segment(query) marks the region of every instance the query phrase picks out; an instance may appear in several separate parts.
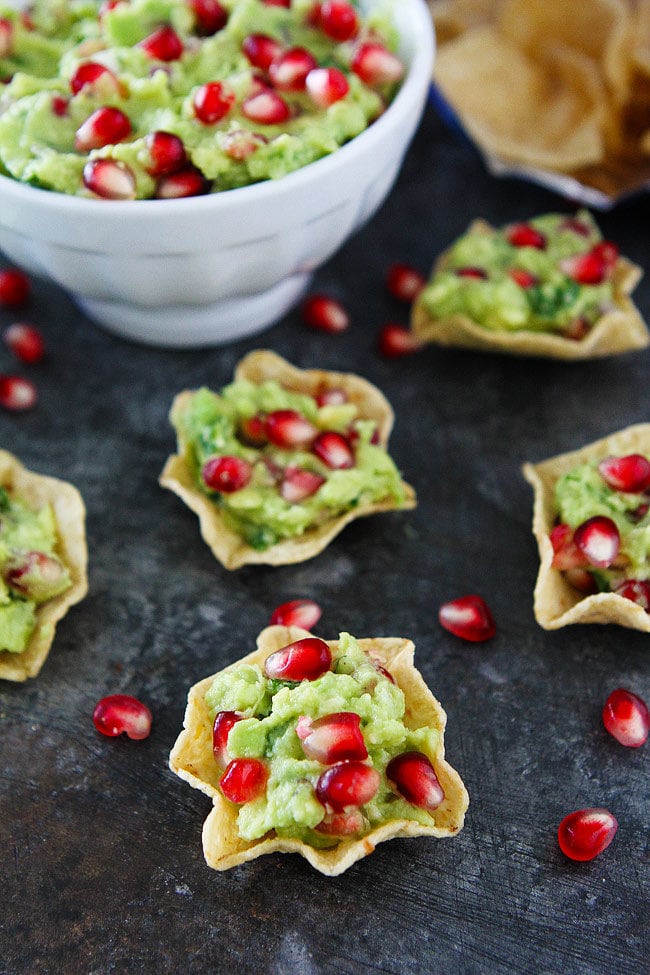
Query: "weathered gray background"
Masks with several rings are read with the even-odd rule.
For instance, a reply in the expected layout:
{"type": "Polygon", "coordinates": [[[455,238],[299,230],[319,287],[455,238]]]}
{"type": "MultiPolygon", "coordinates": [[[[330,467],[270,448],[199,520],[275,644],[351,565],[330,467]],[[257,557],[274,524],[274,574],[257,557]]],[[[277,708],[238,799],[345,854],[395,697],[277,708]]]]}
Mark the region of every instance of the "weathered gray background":
{"type": "MultiPolygon", "coordinates": [[[[55,646],[38,680],[0,687],[2,760],[0,832],[3,868],[1,973],[250,973],[254,975],[390,975],[640,974],[647,964],[647,749],[623,749],[601,728],[600,707],[611,689],[624,685],[650,698],[647,668],[649,637],[619,628],[573,627],[547,634],[534,623],[531,598],[539,560],[530,529],[532,494],[520,474],[520,464],[579,446],[649,416],[648,352],[579,365],[430,349],[411,359],[384,361],[376,352],[376,332],[387,319],[404,320],[404,311],[383,292],[383,271],[396,259],[424,268],[477,215],[499,224],[570,204],[537,187],[488,177],[474,152],[448,133],[429,107],[394,192],[380,214],[316,275],[315,286],[339,295],[352,312],[353,326],[340,337],[307,332],[295,312],[256,339],[212,351],[159,351],[128,345],[85,321],[64,293],[40,281],[28,314],[45,332],[51,353],[48,363],[22,370],[38,382],[41,404],[27,415],[0,414],[0,442],[32,468],[74,481],[86,499],[91,593],[60,625],[55,646]],[[324,609],[319,635],[408,636],[416,642],[416,662],[449,714],[447,755],[464,777],[472,799],[465,829],[454,841],[391,841],[337,879],[323,878],[297,856],[266,857],[221,875],[203,863],[200,833],[210,802],[167,771],[167,754],[181,727],[188,686],[249,651],[276,604],[298,596],[315,597],[324,609]],[[381,386],[397,410],[391,449],[421,500],[417,511],[353,523],[320,557],[298,566],[223,571],[200,539],[195,517],[156,481],[173,441],[166,414],[174,394],[183,387],[225,384],[242,354],[266,345],[299,365],[355,370],[381,386]],[[592,864],[573,864],[560,855],[555,837],[558,821],[576,807],[608,806],[621,822],[614,844],[592,864]],[[119,690],[147,701],[156,719],[150,739],[140,743],[99,737],[90,721],[96,699],[119,690]],[[439,629],[436,616],[441,601],[476,590],[487,597],[498,623],[498,636],[487,645],[468,645],[439,629]]],[[[602,228],[633,259],[650,268],[650,199],[645,195],[599,218],[602,228]]],[[[650,317],[650,276],[637,290],[638,305],[650,317]]],[[[0,371],[15,370],[7,351],[0,350],[0,371]]]]}

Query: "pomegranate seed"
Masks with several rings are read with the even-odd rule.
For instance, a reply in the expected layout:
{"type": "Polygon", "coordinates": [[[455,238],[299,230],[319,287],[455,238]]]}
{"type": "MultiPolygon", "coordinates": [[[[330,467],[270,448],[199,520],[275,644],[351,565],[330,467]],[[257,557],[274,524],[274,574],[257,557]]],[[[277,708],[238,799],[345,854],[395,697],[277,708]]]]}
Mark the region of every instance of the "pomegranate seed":
{"type": "Polygon", "coordinates": [[[301,307],[301,315],[304,322],[311,327],[333,334],[343,332],[349,327],[350,321],[348,313],[344,307],[339,301],[324,294],[312,294],[304,301],[301,307]]]}
{"type": "Polygon", "coordinates": [[[317,436],[312,445],[312,450],[327,467],[334,470],[348,469],[354,467],[355,463],[354,453],[347,439],[341,434],[335,431],[324,431],[317,436]]]}
{"type": "Polygon", "coordinates": [[[352,59],[351,66],[352,71],[367,85],[372,86],[394,83],[400,80],[404,73],[404,66],[398,57],[386,49],[383,45],[376,43],[363,43],[357,48],[352,59]]]}
{"type": "Polygon", "coordinates": [[[619,256],[619,248],[612,242],[607,240],[603,240],[594,245],[592,249],[592,253],[599,258],[603,260],[608,270],[611,271],[617,263],[619,256]]]}
{"type": "Polygon", "coordinates": [[[426,285],[426,277],[414,267],[403,263],[395,263],[389,267],[386,276],[386,283],[387,289],[392,296],[398,300],[407,303],[412,303],[426,285]]]}
{"type": "Polygon", "coordinates": [[[390,761],[386,768],[386,776],[398,793],[413,805],[433,811],[441,804],[445,796],[432,764],[428,757],[422,753],[415,751],[410,751],[397,756],[390,761]]]}
{"type": "Polygon", "coordinates": [[[331,405],[341,405],[348,402],[348,396],[344,389],[337,387],[330,387],[319,390],[315,397],[316,402],[319,408],[331,405]]]}
{"type": "Polygon", "coordinates": [[[602,460],[598,465],[599,472],[609,487],[614,490],[629,493],[640,493],[650,487],[650,461],[641,454],[631,454],[621,457],[608,457],[602,460]]]}
{"type": "Polygon", "coordinates": [[[107,106],[103,106],[90,115],[77,130],[74,143],[76,151],[85,152],[120,142],[129,136],[131,132],[131,123],[127,116],[118,108],[107,106]]]}
{"type": "Polygon", "coordinates": [[[241,107],[242,114],[250,120],[259,124],[272,125],[279,124],[287,120],[291,113],[289,107],[277,93],[270,90],[255,93],[244,100],[241,107]]]}
{"type": "Polygon", "coordinates": [[[245,55],[252,66],[259,68],[264,71],[268,70],[272,62],[280,56],[282,52],[282,47],[276,40],[266,35],[260,34],[251,34],[245,38],[242,44],[242,50],[245,55]]]}
{"type": "Polygon", "coordinates": [[[0,374],[0,407],[15,412],[31,409],[36,404],[38,397],[36,388],[32,382],[19,376],[0,374]]]}
{"type": "Polygon", "coordinates": [[[149,174],[156,177],[176,172],[187,164],[187,155],[182,140],[176,135],[162,130],[158,130],[148,134],[145,140],[146,149],[149,155],[149,161],[145,168],[149,174]]]}
{"type": "Polygon", "coordinates": [[[226,116],[234,104],[235,100],[234,92],[221,82],[213,81],[203,85],[196,91],[193,101],[195,116],[205,124],[215,124],[226,116]]]}
{"type": "Polygon", "coordinates": [[[280,649],[265,659],[264,670],[267,677],[291,681],[316,680],[331,668],[331,653],[327,644],[323,641],[314,637],[306,637],[290,644],[280,649]]]}
{"type": "Polygon", "coordinates": [[[252,467],[247,461],[240,457],[224,455],[210,458],[202,467],[202,478],[207,487],[222,493],[233,493],[245,487],[249,482],[252,476],[252,467]]]}
{"type": "Polygon", "coordinates": [[[261,760],[253,758],[236,758],[229,763],[219,783],[221,790],[226,798],[235,803],[240,804],[260,798],[265,792],[269,773],[266,765],[261,760]]]}
{"type": "Polygon", "coordinates": [[[594,516],[584,522],[576,528],[573,538],[577,547],[585,556],[590,564],[596,567],[603,568],[609,567],[615,559],[620,549],[620,534],[614,521],[606,516],[594,516]]]}
{"type": "Polygon", "coordinates": [[[142,40],[139,45],[150,58],[166,62],[171,62],[179,59],[183,53],[183,43],[178,35],[171,26],[163,24],[142,40]]]}
{"type": "Polygon", "coordinates": [[[257,413],[256,415],[244,418],[239,421],[238,433],[239,439],[248,445],[252,446],[259,447],[267,442],[264,417],[257,413]]]}
{"type": "Polygon", "coordinates": [[[351,4],[342,0],[325,0],[320,4],[319,13],[319,26],[326,35],[339,42],[343,42],[355,37],[359,30],[359,22],[355,11],[351,4]]]}
{"type": "Polygon", "coordinates": [[[570,859],[582,862],[592,860],[609,846],[613,839],[618,827],[618,823],[614,816],[607,810],[602,808],[591,808],[576,811],[566,816],[561,822],[558,829],[558,840],[561,851],[570,859]]]}
{"type": "Polygon", "coordinates": [[[243,719],[243,715],[233,711],[221,711],[216,714],[213,724],[213,752],[215,760],[220,767],[225,769],[230,760],[227,750],[227,742],[229,733],[234,724],[243,719]]]}
{"type": "Polygon", "coordinates": [[[205,36],[209,36],[213,35],[224,27],[228,19],[228,12],[218,0],[190,0],[190,6],[195,15],[197,28],[198,32],[205,36]]]}
{"type": "Polygon", "coordinates": [[[270,619],[270,625],[297,626],[310,631],[321,617],[322,613],[321,607],[314,601],[310,599],[295,599],[279,605],[273,612],[270,619]]]}
{"type": "Polygon", "coordinates": [[[262,134],[252,132],[242,129],[237,129],[224,134],[222,142],[222,149],[229,157],[238,161],[243,161],[268,141],[262,134]]]}
{"type": "Polygon", "coordinates": [[[280,486],[280,495],[289,503],[296,504],[315,494],[325,481],[324,477],[312,471],[295,467],[287,467],[284,472],[280,486]]]}
{"type": "Polygon", "coordinates": [[[650,503],[645,502],[640,504],[633,510],[626,512],[626,516],[633,522],[639,522],[644,518],[650,509],[650,503]]]}
{"type": "Polygon", "coordinates": [[[125,164],[120,161],[108,158],[96,158],[88,161],[83,170],[83,182],[87,189],[101,198],[115,200],[130,200],[135,199],[136,192],[135,179],[131,169],[125,164]]]}
{"type": "Polygon", "coordinates": [[[349,91],[349,84],[343,72],[334,67],[319,67],[310,71],[305,80],[306,89],[312,101],[319,107],[325,109],[346,96],[349,91]]]}
{"type": "Polygon", "coordinates": [[[531,247],[542,250],[546,249],[547,242],[545,235],[529,224],[525,223],[519,223],[513,225],[506,230],[506,240],[514,247],[531,247]]]}
{"type": "Polygon", "coordinates": [[[365,824],[364,818],[360,810],[355,808],[344,812],[333,813],[328,813],[315,828],[319,832],[328,835],[342,836],[355,835],[363,831],[365,824]]]}
{"type": "Polygon", "coordinates": [[[598,588],[594,576],[586,569],[576,567],[565,570],[565,578],[573,587],[586,594],[592,594],[596,592],[598,588]]]}
{"type": "Polygon", "coordinates": [[[263,3],[268,6],[275,6],[279,7],[290,8],[291,4],[291,0],[262,0],[263,3]]]}
{"type": "Polygon", "coordinates": [[[27,364],[32,364],[42,361],[45,356],[45,344],[41,332],[34,326],[25,322],[16,322],[9,326],[4,333],[4,339],[7,346],[20,361],[27,364]]]}
{"type": "Polygon", "coordinates": [[[8,18],[0,18],[0,58],[7,58],[11,56],[13,49],[13,37],[14,29],[13,24],[8,18]]]}
{"type": "Polygon", "coordinates": [[[362,806],[371,801],[378,791],[381,781],[380,773],[371,766],[367,765],[360,761],[351,761],[335,764],[322,773],[316,783],[316,793],[319,800],[328,808],[336,812],[346,810],[350,806],[362,806]]]}
{"type": "Polygon", "coordinates": [[[363,760],[369,757],[360,726],[360,716],[353,712],[338,712],[321,717],[313,721],[307,717],[300,717],[295,731],[301,740],[303,751],[308,758],[327,765],[350,760],[363,760]]]}
{"type": "Polygon", "coordinates": [[[509,273],[509,275],[513,281],[521,287],[525,289],[532,287],[537,284],[537,277],[524,269],[514,268],[509,273]]]}
{"type": "Polygon", "coordinates": [[[74,96],[84,89],[87,94],[101,94],[105,99],[121,93],[121,85],[116,75],[108,67],[96,62],[88,61],[80,64],[70,79],[70,88],[74,96]]]}
{"type": "Polygon", "coordinates": [[[39,551],[20,551],[9,558],[1,572],[5,582],[13,591],[38,602],[46,601],[57,595],[67,587],[67,578],[63,564],[56,558],[39,551]]]}
{"type": "Polygon", "coordinates": [[[98,732],[110,737],[115,737],[123,733],[132,740],[143,740],[149,736],[152,723],[152,714],[148,707],[133,696],[122,694],[114,694],[103,698],[96,705],[93,714],[93,722],[98,732]]]}
{"type": "Polygon", "coordinates": [[[602,719],[606,730],[620,743],[628,747],[639,747],[646,742],[650,728],[650,714],[644,701],[634,693],[622,688],[613,691],[608,697],[603,708],[602,719]]]}
{"type": "Polygon", "coordinates": [[[615,245],[607,241],[603,241],[594,246],[589,252],[563,258],[560,262],[561,271],[578,283],[584,285],[598,285],[610,277],[618,258],[618,250],[615,245]]]}
{"type": "Polygon", "coordinates": [[[479,280],[486,280],[488,276],[487,272],[482,268],[473,266],[467,266],[456,269],[455,273],[457,277],[479,280]]]}
{"type": "Polygon", "coordinates": [[[549,536],[554,552],[552,566],[561,570],[568,570],[582,568],[589,563],[586,557],[573,541],[573,531],[568,524],[558,524],[552,530],[549,536]]]}
{"type": "Polygon", "coordinates": [[[5,308],[12,308],[19,307],[25,304],[30,297],[31,289],[30,281],[27,275],[21,270],[17,268],[9,268],[0,271],[0,307],[5,308]]]}
{"type": "Polygon", "coordinates": [[[102,20],[106,14],[116,7],[120,3],[124,0],[104,0],[100,5],[98,15],[100,20],[102,20]]]}
{"type": "Polygon", "coordinates": [[[619,595],[636,603],[649,613],[650,611],[650,582],[643,580],[628,579],[618,585],[614,591],[619,595]]]}
{"type": "Polygon", "coordinates": [[[198,169],[193,166],[188,166],[180,170],[162,177],[157,183],[155,195],[157,199],[176,199],[202,195],[210,192],[210,183],[198,169]]]}
{"type": "Polygon", "coordinates": [[[418,351],[422,348],[422,344],[409,329],[396,323],[388,323],[380,329],[378,344],[380,354],[388,358],[396,358],[411,354],[418,351]]]}
{"type": "Polygon", "coordinates": [[[268,70],[270,80],[276,88],[285,91],[299,91],[304,90],[307,76],[317,65],[317,61],[309,51],[301,47],[294,47],[283,52],[270,63],[268,70]]]}
{"type": "Polygon", "coordinates": [[[589,321],[583,316],[577,316],[562,330],[561,334],[566,338],[575,341],[580,341],[587,335],[591,327],[589,321]]]}
{"type": "Polygon", "coordinates": [[[581,237],[589,237],[591,232],[589,227],[584,222],[572,217],[566,217],[558,227],[558,231],[569,231],[581,237]]]}
{"type": "Polygon", "coordinates": [[[265,430],[268,440],[276,446],[285,449],[290,449],[304,447],[312,443],[317,433],[317,429],[300,413],[290,408],[274,411],[267,415],[265,422],[265,430]]]}
{"type": "Polygon", "coordinates": [[[65,117],[68,112],[69,104],[68,99],[58,95],[52,96],[51,106],[53,113],[58,117],[65,117]]]}
{"type": "Polygon", "coordinates": [[[481,642],[493,637],[496,632],[496,626],[490,610],[484,599],[477,595],[462,596],[439,606],[439,622],[447,630],[457,636],[472,642],[481,642]]]}

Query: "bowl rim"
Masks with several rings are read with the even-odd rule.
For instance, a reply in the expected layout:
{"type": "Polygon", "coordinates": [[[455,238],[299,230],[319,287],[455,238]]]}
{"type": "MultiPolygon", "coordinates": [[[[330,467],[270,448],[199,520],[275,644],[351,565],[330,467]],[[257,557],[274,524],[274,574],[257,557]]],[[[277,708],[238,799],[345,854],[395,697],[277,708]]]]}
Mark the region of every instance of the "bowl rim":
{"type": "Polygon", "coordinates": [[[267,180],[241,187],[194,197],[166,200],[150,200],[110,201],[75,196],[33,186],[0,174],[0,195],[7,194],[14,198],[13,203],[42,207],[48,214],[55,215],[60,211],[95,217],[100,213],[107,222],[121,222],[128,216],[141,218],[144,213],[158,220],[183,211],[188,216],[194,210],[218,212],[243,202],[262,205],[267,197],[277,198],[278,192],[290,194],[307,183],[327,177],[331,171],[360,155],[371,152],[375,144],[382,141],[385,133],[396,125],[400,116],[413,104],[425,99],[432,75],[435,52],[435,31],[425,0],[397,0],[396,8],[407,8],[408,18],[413,20],[413,29],[404,39],[412,45],[407,73],[395,97],[381,116],[358,135],[332,153],[275,180],[267,180]]]}

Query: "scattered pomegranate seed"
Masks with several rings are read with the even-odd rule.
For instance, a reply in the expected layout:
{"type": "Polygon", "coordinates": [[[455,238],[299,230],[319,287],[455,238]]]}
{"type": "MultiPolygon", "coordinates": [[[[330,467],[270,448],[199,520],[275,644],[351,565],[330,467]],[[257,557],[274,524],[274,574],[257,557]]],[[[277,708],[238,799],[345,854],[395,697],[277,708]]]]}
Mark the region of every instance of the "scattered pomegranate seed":
{"type": "Polygon", "coordinates": [[[559,226],[558,230],[563,231],[567,230],[581,237],[590,237],[590,228],[584,222],[572,217],[566,217],[559,226]]]}
{"type": "Polygon", "coordinates": [[[297,626],[310,631],[321,617],[322,613],[321,607],[314,601],[310,599],[295,599],[279,605],[273,612],[270,619],[270,625],[297,626]]]}
{"type": "Polygon", "coordinates": [[[170,25],[163,24],[149,35],[142,40],[139,45],[149,57],[165,62],[171,62],[179,59],[183,53],[183,44],[179,36],[170,25]]]}
{"type": "Polygon", "coordinates": [[[306,298],[301,307],[301,316],[304,322],[311,327],[333,334],[344,332],[349,327],[350,321],[348,313],[344,307],[338,300],[323,294],[317,293],[306,298]]]}
{"type": "Polygon", "coordinates": [[[60,560],[43,552],[31,550],[26,552],[22,551],[15,552],[4,565],[2,572],[2,577],[7,585],[15,592],[27,598],[40,602],[50,599],[61,592],[62,583],[65,583],[65,569],[60,560]]]}
{"type": "Polygon", "coordinates": [[[121,84],[112,70],[97,62],[89,61],[80,63],[70,80],[70,88],[74,96],[82,90],[89,94],[101,94],[106,98],[121,94],[121,84]]]}
{"type": "Polygon", "coordinates": [[[563,258],[560,262],[561,271],[578,283],[584,285],[597,285],[610,277],[618,258],[618,250],[615,245],[607,241],[603,241],[594,246],[589,252],[563,258]]]}
{"type": "Polygon", "coordinates": [[[510,270],[509,275],[513,281],[521,287],[527,289],[537,284],[537,277],[531,273],[521,268],[514,268],[510,270]]]}
{"type": "Polygon", "coordinates": [[[17,268],[9,268],[0,271],[0,307],[7,308],[14,308],[22,306],[28,301],[31,291],[31,285],[28,276],[21,270],[17,268]]]}
{"type": "Polygon", "coordinates": [[[378,791],[381,781],[380,773],[371,766],[359,761],[351,761],[335,764],[322,773],[316,784],[316,793],[319,800],[328,808],[336,812],[347,811],[348,806],[362,806],[371,801],[378,791]]]}
{"type": "Polygon", "coordinates": [[[344,812],[333,813],[327,813],[323,819],[315,828],[317,831],[327,835],[343,836],[356,835],[363,831],[365,824],[364,818],[358,807],[344,812]]]}
{"type": "Polygon", "coordinates": [[[0,407],[15,412],[27,410],[35,406],[38,396],[36,388],[32,382],[19,376],[0,374],[0,407]]]}
{"type": "Polygon", "coordinates": [[[268,68],[269,77],[274,86],[280,90],[287,91],[299,91],[304,90],[307,76],[317,65],[317,61],[309,51],[302,47],[295,47],[286,50],[279,54],[271,63],[268,68]]]}
{"type": "Polygon", "coordinates": [[[356,36],[359,30],[359,23],[356,12],[353,6],[344,0],[325,0],[319,6],[319,26],[324,33],[335,41],[342,42],[349,40],[356,36]]]}
{"type": "Polygon", "coordinates": [[[546,249],[547,242],[545,235],[529,224],[525,223],[519,223],[513,225],[506,230],[506,240],[514,247],[531,247],[542,250],[546,249]]]}
{"type": "Polygon", "coordinates": [[[563,523],[555,526],[551,531],[549,536],[554,551],[554,555],[552,563],[553,567],[563,570],[582,568],[588,564],[588,560],[581,550],[575,544],[573,538],[573,531],[569,525],[563,523]]]}
{"type": "Polygon", "coordinates": [[[244,100],[241,107],[242,114],[250,120],[258,124],[272,125],[280,124],[288,119],[291,113],[289,107],[277,93],[269,89],[255,93],[244,100]]]}
{"type": "Polygon", "coordinates": [[[561,333],[563,337],[574,341],[580,341],[589,333],[591,326],[587,318],[583,316],[577,316],[571,320],[567,326],[563,329],[561,333]]]}
{"type": "Polygon", "coordinates": [[[227,742],[229,733],[234,724],[243,719],[243,715],[233,711],[221,711],[216,714],[213,724],[213,752],[215,760],[220,767],[225,769],[230,760],[227,750],[227,742]]]}
{"type": "Polygon", "coordinates": [[[482,268],[474,266],[467,266],[456,269],[455,273],[457,277],[479,280],[486,280],[488,276],[487,272],[482,268]]]}
{"type": "Polygon", "coordinates": [[[283,409],[268,413],[265,422],[265,430],[268,440],[276,446],[285,449],[293,449],[307,446],[312,443],[318,431],[303,415],[293,409],[283,409]]]}
{"type": "Polygon", "coordinates": [[[310,71],[305,80],[306,89],[312,101],[319,107],[325,109],[346,96],[349,91],[349,84],[343,72],[334,67],[317,67],[310,71]]]}
{"type": "Polygon", "coordinates": [[[149,736],[152,723],[152,714],[148,707],[136,698],[126,694],[114,694],[103,698],[96,705],[93,714],[93,722],[96,729],[105,736],[116,737],[123,733],[132,740],[143,740],[149,736]]]}
{"type": "Polygon", "coordinates": [[[266,35],[260,34],[251,34],[246,37],[242,44],[242,50],[245,55],[252,66],[259,68],[264,71],[268,70],[272,62],[280,56],[282,52],[282,46],[274,39],[266,35]]]}
{"type": "Polygon", "coordinates": [[[120,109],[109,106],[103,106],[91,114],[81,125],[77,130],[74,143],[76,151],[85,152],[112,144],[118,143],[127,138],[131,132],[131,124],[129,119],[120,109]]]}
{"type": "Polygon", "coordinates": [[[567,857],[573,860],[582,862],[592,860],[606,849],[611,844],[618,827],[618,823],[614,816],[607,810],[602,808],[591,808],[576,811],[566,816],[561,822],[558,829],[558,840],[560,848],[567,857]]]}
{"type": "Polygon", "coordinates": [[[404,73],[404,66],[398,57],[386,49],[383,45],[376,43],[361,43],[354,53],[351,64],[351,69],[366,85],[373,86],[394,83],[400,80],[404,73]]]}
{"type": "Polygon", "coordinates": [[[451,633],[466,640],[473,642],[481,642],[493,637],[496,632],[496,625],[489,607],[483,598],[477,595],[468,595],[463,597],[459,597],[440,606],[438,615],[440,624],[451,633]]]}
{"type": "Polygon", "coordinates": [[[595,594],[598,590],[597,583],[592,573],[585,569],[576,567],[565,570],[565,577],[567,581],[572,586],[585,594],[595,594]]]}
{"type": "Polygon", "coordinates": [[[242,161],[246,159],[268,141],[262,134],[252,132],[243,129],[239,129],[224,133],[222,141],[222,149],[229,157],[238,161],[242,161]]]}
{"type": "Polygon", "coordinates": [[[598,465],[599,472],[609,487],[614,490],[629,493],[640,493],[650,488],[650,462],[645,456],[638,454],[631,454],[621,457],[608,457],[602,460],[598,465]]]}
{"type": "Polygon", "coordinates": [[[20,361],[27,364],[32,364],[42,361],[46,354],[45,344],[40,330],[27,322],[15,322],[5,330],[4,339],[7,346],[20,361]]]}
{"type": "Polygon", "coordinates": [[[398,300],[407,303],[412,303],[418,296],[426,284],[426,278],[419,270],[407,264],[401,263],[394,263],[389,268],[386,275],[386,287],[390,294],[398,300]]]}
{"type": "Polygon", "coordinates": [[[183,142],[177,135],[162,130],[158,130],[148,134],[145,141],[146,148],[149,155],[149,161],[145,168],[149,174],[156,177],[176,172],[187,164],[187,156],[183,142]]]}
{"type": "Polygon", "coordinates": [[[340,712],[327,715],[314,720],[308,717],[299,718],[296,729],[298,736],[301,740],[303,751],[308,758],[328,765],[340,762],[354,760],[362,761],[369,756],[360,726],[360,716],[353,712],[340,712]]]}
{"type": "Polygon", "coordinates": [[[335,431],[324,431],[317,436],[312,445],[312,450],[327,467],[334,470],[351,469],[355,464],[355,458],[354,453],[347,439],[341,434],[335,431]]]}
{"type": "Polygon", "coordinates": [[[190,6],[194,13],[196,19],[196,23],[199,33],[205,36],[212,36],[226,25],[228,18],[228,12],[218,0],[190,0],[190,6]]]}
{"type": "Polygon", "coordinates": [[[59,95],[52,96],[51,106],[53,113],[58,117],[64,117],[67,115],[69,106],[69,100],[59,95]]]}
{"type": "Polygon", "coordinates": [[[386,770],[386,776],[399,794],[413,805],[433,811],[441,804],[445,796],[432,764],[428,757],[422,753],[415,751],[410,751],[397,756],[388,763],[386,770]]]}
{"type": "Polygon", "coordinates": [[[262,0],[263,3],[268,6],[275,6],[279,7],[290,8],[291,4],[291,0],[262,0]]]}
{"type": "Polygon", "coordinates": [[[6,58],[11,55],[13,48],[13,33],[14,31],[13,24],[8,18],[0,18],[0,58],[6,58]]]}
{"type": "Polygon", "coordinates": [[[219,783],[221,790],[226,798],[235,803],[240,804],[252,801],[262,796],[265,792],[269,774],[267,766],[261,760],[253,758],[236,758],[229,763],[219,783]]]}
{"type": "Polygon", "coordinates": [[[212,457],[202,466],[202,478],[207,487],[222,493],[233,493],[245,487],[249,482],[252,476],[252,467],[245,459],[235,456],[224,455],[212,457]]]}
{"type": "Polygon", "coordinates": [[[603,708],[602,717],[605,728],[620,743],[628,747],[639,747],[646,742],[650,728],[650,714],[645,703],[640,697],[625,689],[620,688],[613,691],[608,697],[603,708]]]}
{"type": "Polygon", "coordinates": [[[384,324],[379,334],[378,346],[381,355],[388,358],[395,358],[405,356],[417,352],[422,348],[422,344],[409,329],[396,323],[390,323],[384,324]]]}
{"type": "Polygon", "coordinates": [[[88,160],[83,170],[83,182],[87,189],[96,195],[104,199],[119,200],[130,200],[135,199],[136,191],[135,178],[130,168],[120,161],[109,158],[97,158],[88,160]]]}
{"type": "Polygon", "coordinates": [[[289,503],[296,504],[315,494],[325,481],[324,477],[312,471],[291,466],[285,469],[280,485],[280,495],[289,503]]]}
{"type": "Polygon", "coordinates": [[[259,414],[248,417],[242,418],[239,423],[238,433],[241,440],[248,445],[252,446],[259,447],[266,443],[267,439],[265,429],[265,418],[259,414]]]}
{"type": "Polygon", "coordinates": [[[650,582],[643,580],[628,579],[618,585],[614,591],[619,595],[636,603],[649,613],[650,611],[650,582]]]}
{"type": "Polygon", "coordinates": [[[267,677],[291,681],[314,680],[326,673],[331,667],[331,653],[328,646],[324,641],[314,637],[306,637],[283,647],[266,658],[264,665],[264,670],[267,677]]]}
{"type": "Polygon", "coordinates": [[[157,199],[176,199],[202,195],[210,192],[211,184],[198,169],[191,165],[162,177],[157,183],[155,195],[157,199]]]}
{"type": "Polygon", "coordinates": [[[319,408],[331,405],[341,405],[348,402],[348,397],[346,391],[339,387],[327,387],[319,390],[315,396],[316,402],[319,408]]]}
{"type": "Polygon", "coordinates": [[[608,568],[615,560],[620,548],[620,534],[614,521],[606,516],[594,516],[584,522],[575,529],[573,539],[575,544],[585,556],[591,565],[601,568],[608,568]]]}
{"type": "Polygon", "coordinates": [[[231,109],[235,102],[235,94],[228,86],[218,81],[204,83],[194,94],[193,103],[195,115],[204,124],[215,124],[223,119],[231,109]]]}

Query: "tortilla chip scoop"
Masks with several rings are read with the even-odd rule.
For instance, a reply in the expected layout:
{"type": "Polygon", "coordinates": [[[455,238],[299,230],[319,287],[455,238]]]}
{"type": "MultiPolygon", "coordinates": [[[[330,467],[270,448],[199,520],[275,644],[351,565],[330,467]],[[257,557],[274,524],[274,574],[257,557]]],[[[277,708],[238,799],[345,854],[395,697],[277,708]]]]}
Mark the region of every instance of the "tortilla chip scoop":
{"type": "MultiPolygon", "coordinates": [[[[369,638],[358,640],[359,645],[375,664],[384,667],[405,695],[404,723],[409,730],[425,727],[437,730],[436,747],[427,754],[444,793],[443,801],[430,815],[431,823],[426,825],[406,818],[383,821],[361,836],[328,837],[322,847],[316,848],[299,839],[278,836],[273,829],[257,840],[247,841],[240,837],[237,826],[238,807],[223,796],[218,786],[222,772],[214,758],[212,744],[212,723],[204,696],[217,674],[206,678],[190,688],[183,729],[170,754],[170,768],[180,777],[212,798],[214,805],[203,826],[203,850],[207,864],[217,870],[225,870],[268,853],[300,853],[317,871],[330,876],[339,875],[358,860],[373,852],[378,843],[397,837],[428,836],[439,838],[454,836],[462,827],[468,803],[468,794],[458,773],[444,759],[444,733],[446,714],[413,664],[414,646],[410,640],[399,638],[369,638]]],[[[313,635],[297,627],[269,626],[259,634],[255,651],[225,669],[230,670],[243,664],[256,664],[261,667],[269,655],[292,642],[313,635]]],[[[333,651],[340,641],[325,641],[333,651]]]]}

